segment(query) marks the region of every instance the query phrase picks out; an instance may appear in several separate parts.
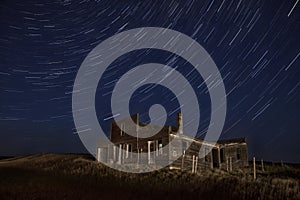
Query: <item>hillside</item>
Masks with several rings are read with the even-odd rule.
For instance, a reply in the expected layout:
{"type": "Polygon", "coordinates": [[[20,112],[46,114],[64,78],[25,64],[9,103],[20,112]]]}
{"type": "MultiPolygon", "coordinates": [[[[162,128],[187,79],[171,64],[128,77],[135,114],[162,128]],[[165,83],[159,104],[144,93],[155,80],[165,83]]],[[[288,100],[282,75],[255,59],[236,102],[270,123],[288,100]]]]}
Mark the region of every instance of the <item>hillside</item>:
{"type": "Polygon", "coordinates": [[[286,166],[266,164],[264,173],[258,170],[257,180],[253,181],[251,167],[229,173],[219,170],[211,170],[201,171],[196,174],[174,170],[163,170],[142,174],[129,174],[120,172],[109,168],[95,161],[91,156],[85,155],[61,154],[42,154],[30,156],[10,158],[0,160],[0,199],[153,199],[157,198],[162,199],[300,199],[300,169],[296,166],[286,166]]]}

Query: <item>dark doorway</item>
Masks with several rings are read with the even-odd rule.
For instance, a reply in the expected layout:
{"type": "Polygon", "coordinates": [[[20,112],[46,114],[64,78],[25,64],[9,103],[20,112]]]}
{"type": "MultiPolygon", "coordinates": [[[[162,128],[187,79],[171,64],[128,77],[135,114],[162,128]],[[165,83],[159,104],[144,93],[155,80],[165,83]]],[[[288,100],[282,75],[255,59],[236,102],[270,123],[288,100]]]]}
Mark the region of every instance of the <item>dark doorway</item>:
{"type": "Polygon", "coordinates": [[[154,142],[151,142],[150,145],[150,159],[149,163],[154,164],[155,162],[155,146],[154,142]]]}
{"type": "Polygon", "coordinates": [[[213,164],[213,168],[219,168],[219,156],[218,149],[214,148],[212,150],[213,164]]]}

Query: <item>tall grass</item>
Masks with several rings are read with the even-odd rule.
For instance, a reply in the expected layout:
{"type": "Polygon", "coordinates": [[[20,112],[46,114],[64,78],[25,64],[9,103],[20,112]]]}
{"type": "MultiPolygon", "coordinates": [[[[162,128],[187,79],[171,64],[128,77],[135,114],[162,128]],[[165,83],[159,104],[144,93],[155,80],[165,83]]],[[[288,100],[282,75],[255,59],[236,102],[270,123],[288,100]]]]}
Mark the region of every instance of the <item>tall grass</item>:
{"type": "MultiPolygon", "coordinates": [[[[253,181],[252,167],[236,170],[230,173],[220,170],[201,170],[194,174],[177,170],[171,170],[165,169],[149,173],[139,174],[132,174],[120,172],[107,167],[93,160],[90,156],[82,155],[63,155],[47,154],[45,155],[36,155],[32,156],[0,161],[0,199],[157,199],[248,199],[300,199],[300,169],[294,167],[265,165],[265,172],[258,170],[257,179],[253,181]]],[[[134,167],[129,165],[123,167],[134,167]]]]}

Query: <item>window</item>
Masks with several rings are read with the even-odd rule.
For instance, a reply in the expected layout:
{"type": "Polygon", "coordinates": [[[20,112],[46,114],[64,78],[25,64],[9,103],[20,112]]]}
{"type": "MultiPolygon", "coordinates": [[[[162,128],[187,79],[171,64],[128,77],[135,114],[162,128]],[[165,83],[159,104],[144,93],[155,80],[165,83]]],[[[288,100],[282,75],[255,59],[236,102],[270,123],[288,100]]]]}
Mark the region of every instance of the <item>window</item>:
{"type": "Polygon", "coordinates": [[[158,140],[158,149],[160,156],[163,152],[162,149],[163,147],[162,140],[158,140]]]}
{"type": "Polygon", "coordinates": [[[182,154],[185,154],[186,151],[188,146],[188,142],[186,141],[182,141],[182,154]]]}
{"type": "Polygon", "coordinates": [[[240,160],[241,158],[241,149],[239,148],[238,147],[236,153],[237,151],[237,160],[240,160]]]}
{"type": "Polygon", "coordinates": [[[206,155],[205,158],[205,162],[208,162],[209,160],[208,155],[206,155]]]}
{"type": "Polygon", "coordinates": [[[177,154],[176,150],[173,150],[173,156],[176,157],[177,155],[177,154]]]}
{"type": "Polygon", "coordinates": [[[131,148],[132,150],[131,144],[126,144],[126,158],[128,158],[130,154],[130,158],[132,154],[131,153],[131,148]]]}
{"type": "Polygon", "coordinates": [[[225,162],[225,158],[224,149],[220,149],[220,162],[223,163],[225,162]]]}
{"type": "Polygon", "coordinates": [[[121,125],[120,136],[123,136],[125,132],[125,124],[123,122],[121,125]]]}
{"type": "Polygon", "coordinates": [[[177,155],[176,149],[173,147],[173,156],[176,157],[177,155]]]}
{"type": "Polygon", "coordinates": [[[209,153],[209,149],[207,148],[205,148],[205,160],[206,162],[209,161],[209,155],[210,157],[209,153]]]}

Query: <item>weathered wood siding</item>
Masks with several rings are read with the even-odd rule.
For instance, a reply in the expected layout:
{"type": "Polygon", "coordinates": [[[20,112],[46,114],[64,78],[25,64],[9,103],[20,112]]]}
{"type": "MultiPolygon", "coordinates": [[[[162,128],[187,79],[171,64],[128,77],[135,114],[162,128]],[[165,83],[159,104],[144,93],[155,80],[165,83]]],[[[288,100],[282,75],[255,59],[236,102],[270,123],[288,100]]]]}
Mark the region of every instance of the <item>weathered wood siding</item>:
{"type": "MultiPolygon", "coordinates": [[[[120,147],[126,151],[127,145],[130,145],[130,152],[127,153],[131,156],[121,155],[121,163],[129,163],[136,162],[147,163],[148,159],[148,155],[140,154],[148,152],[148,141],[152,141],[151,150],[152,151],[151,156],[151,164],[159,163],[164,162],[168,162],[168,158],[169,154],[168,149],[162,149],[159,153],[153,152],[159,149],[158,144],[161,143],[163,148],[165,146],[169,143],[169,135],[173,127],[167,126],[161,127],[161,131],[151,137],[145,138],[138,138],[138,132],[136,133],[136,137],[126,134],[126,126],[124,131],[122,132],[121,128],[117,125],[116,121],[111,124],[110,140],[118,147],[120,147]],[[133,154],[139,152],[139,155],[133,154]]],[[[119,151],[112,149],[116,147],[112,147],[111,153],[109,154],[109,158],[111,158],[111,162],[119,162],[120,158],[119,151]]],[[[133,120],[136,121],[135,116],[133,116],[133,120]]],[[[153,125],[149,125],[150,129],[153,125]]],[[[138,123],[142,126],[144,124],[138,123]]],[[[122,123],[122,121],[119,122],[122,123]]]]}
{"type": "Polygon", "coordinates": [[[174,137],[170,136],[170,139],[176,141],[172,147],[170,144],[170,160],[174,156],[174,152],[180,153],[181,151],[185,151],[183,156],[180,157],[176,160],[169,166],[172,168],[176,168],[188,171],[192,171],[194,164],[194,170],[197,171],[200,169],[210,169],[213,167],[212,164],[212,152],[210,151],[211,147],[206,145],[199,141],[196,142],[190,139],[178,137],[174,137]],[[187,143],[186,147],[187,146],[190,145],[189,148],[185,149],[185,145],[182,144],[187,143]],[[201,147],[203,147],[202,150],[203,152],[200,152],[201,147]],[[203,155],[208,154],[205,156],[203,155]]]}
{"type": "Polygon", "coordinates": [[[243,144],[236,143],[238,144],[232,144],[220,145],[220,158],[221,156],[220,164],[220,168],[228,170],[227,169],[229,166],[230,168],[230,158],[231,160],[233,169],[238,168],[245,166],[248,166],[248,155],[247,144],[245,143],[241,143],[243,144]]]}

